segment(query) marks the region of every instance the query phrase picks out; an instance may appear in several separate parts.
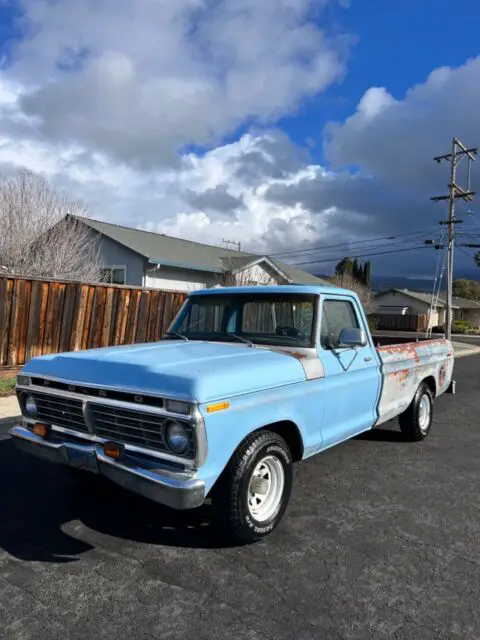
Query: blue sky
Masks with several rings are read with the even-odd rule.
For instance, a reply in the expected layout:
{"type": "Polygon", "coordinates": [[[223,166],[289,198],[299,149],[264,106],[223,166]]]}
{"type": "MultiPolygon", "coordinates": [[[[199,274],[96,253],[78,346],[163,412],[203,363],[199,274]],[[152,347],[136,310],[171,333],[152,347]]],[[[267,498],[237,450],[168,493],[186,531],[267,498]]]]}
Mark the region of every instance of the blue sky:
{"type": "Polygon", "coordinates": [[[302,145],[308,138],[315,138],[317,143],[315,157],[322,161],[321,143],[323,126],[326,121],[343,120],[352,113],[367,88],[374,86],[385,87],[395,98],[402,98],[409,88],[424,81],[432,70],[443,65],[458,66],[479,54],[478,33],[480,22],[480,2],[476,0],[462,0],[455,2],[448,0],[352,0],[347,10],[338,6],[330,9],[333,19],[344,32],[352,34],[356,42],[353,46],[349,57],[347,73],[343,81],[329,88],[320,96],[306,101],[297,113],[281,120],[280,124],[297,144],[302,145]],[[459,25],[453,32],[452,25],[459,25]]]}
{"type": "MultiPolygon", "coordinates": [[[[437,236],[444,210],[429,203],[429,196],[444,191],[448,180],[445,167],[433,166],[432,156],[448,151],[453,134],[471,145],[480,144],[480,47],[478,40],[479,0],[324,0],[320,11],[316,0],[216,0],[196,8],[194,36],[192,30],[192,0],[165,2],[129,0],[21,0],[0,4],[0,41],[4,61],[0,73],[0,170],[9,171],[24,167],[44,176],[55,186],[85,203],[94,217],[219,245],[226,236],[240,241],[248,251],[275,253],[318,246],[306,255],[309,268],[325,270],[326,246],[336,246],[345,255],[353,253],[356,242],[418,230],[417,246],[425,229],[437,236]],[[21,5],[28,31],[20,33],[12,19],[21,5]],[[90,52],[73,60],[70,52],[90,52]]],[[[376,271],[429,276],[436,256],[416,249],[375,258],[376,271]]],[[[466,226],[471,240],[480,228],[480,209],[466,226]]],[[[472,269],[473,257],[458,252],[458,269],[472,269]]],[[[473,174],[475,186],[480,180],[480,161],[473,174]]],[[[388,246],[373,244],[372,253],[388,246]]]]}

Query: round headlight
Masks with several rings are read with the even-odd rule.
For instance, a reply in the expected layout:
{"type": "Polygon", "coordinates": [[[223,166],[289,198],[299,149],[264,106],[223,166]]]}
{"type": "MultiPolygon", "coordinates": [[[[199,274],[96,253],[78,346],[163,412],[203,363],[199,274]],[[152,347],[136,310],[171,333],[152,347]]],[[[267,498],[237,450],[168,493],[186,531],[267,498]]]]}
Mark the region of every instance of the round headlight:
{"type": "Polygon", "coordinates": [[[187,432],[184,426],[177,422],[169,422],[166,427],[165,435],[167,445],[172,452],[178,455],[182,455],[186,453],[188,449],[188,437],[187,432]]]}
{"type": "Polygon", "coordinates": [[[35,400],[31,395],[27,394],[24,398],[23,404],[26,412],[29,416],[34,417],[37,413],[37,406],[35,400]]]}

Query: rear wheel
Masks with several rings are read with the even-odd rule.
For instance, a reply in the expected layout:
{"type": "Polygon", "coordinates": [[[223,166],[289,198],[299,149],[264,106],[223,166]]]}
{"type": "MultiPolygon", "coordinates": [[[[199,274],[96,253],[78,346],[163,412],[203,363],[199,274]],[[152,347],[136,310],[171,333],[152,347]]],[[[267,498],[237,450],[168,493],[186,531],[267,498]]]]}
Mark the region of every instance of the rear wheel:
{"type": "Polygon", "coordinates": [[[253,433],[238,448],[214,489],[212,500],[216,515],[217,522],[232,540],[245,543],[257,541],[269,534],[278,526],[287,507],[291,493],[293,479],[292,458],[290,450],[283,438],[274,432],[261,430],[253,433]]]}
{"type": "Polygon", "coordinates": [[[423,381],[419,386],[412,402],[404,413],[399,416],[400,428],[405,437],[412,441],[420,441],[425,439],[428,435],[432,426],[433,414],[433,398],[432,393],[428,385],[423,381]]]}

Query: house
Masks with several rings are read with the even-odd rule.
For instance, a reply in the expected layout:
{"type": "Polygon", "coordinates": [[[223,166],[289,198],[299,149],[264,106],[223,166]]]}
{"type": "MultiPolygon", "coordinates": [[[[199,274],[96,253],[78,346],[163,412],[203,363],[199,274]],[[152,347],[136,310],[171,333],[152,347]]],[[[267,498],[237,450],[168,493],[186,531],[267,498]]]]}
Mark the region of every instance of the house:
{"type": "MultiPolygon", "coordinates": [[[[446,318],[446,301],[444,293],[435,300],[435,304],[432,308],[432,294],[411,291],[406,289],[390,289],[375,295],[375,313],[389,315],[393,314],[402,315],[424,315],[429,317],[429,328],[444,325],[446,318]]],[[[453,321],[465,321],[469,323],[475,328],[480,328],[480,302],[458,297],[452,297],[453,321]]]]}
{"type": "Polygon", "coordinates": [[[428,328],[430,328],[441,325],[445,322],[445,305],[444,301],[440,299],[436,300],[436,304],[431,308],[432,299],[432,295],[427,293],[414,292],[406,289],[390,289],[376,295],[374,301],[376,314],[387,315],[424,315],[429,319],[428,328]]]}
{"type": "Polygon", "coordinates": [[[216,286],[232,282],[232,276],[238,284],[329,284],[307,272],[268,256],[246,253],[151,232],[85,218],[76,218],[76,221],[88,225],[96,237],[103,266],[104,280],[108,282],[168,290],[185,291],[216,286]]]}

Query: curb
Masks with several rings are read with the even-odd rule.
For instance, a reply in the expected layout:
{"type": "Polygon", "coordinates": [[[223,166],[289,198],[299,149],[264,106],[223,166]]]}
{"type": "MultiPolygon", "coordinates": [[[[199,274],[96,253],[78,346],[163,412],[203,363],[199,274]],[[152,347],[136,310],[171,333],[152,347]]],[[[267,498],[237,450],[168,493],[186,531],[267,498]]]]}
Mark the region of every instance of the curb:
{"type": "Polygon", "coordinates": [[[453,356],[457,359],[472,356],[480,354],[480,351],[476,352],[470,353],[464,353],[453,356]]]}

